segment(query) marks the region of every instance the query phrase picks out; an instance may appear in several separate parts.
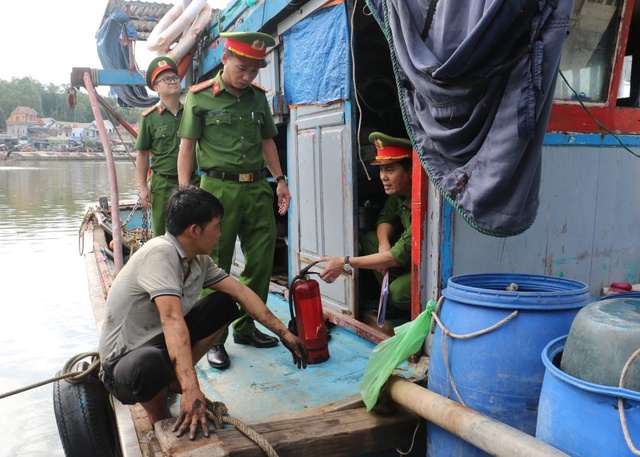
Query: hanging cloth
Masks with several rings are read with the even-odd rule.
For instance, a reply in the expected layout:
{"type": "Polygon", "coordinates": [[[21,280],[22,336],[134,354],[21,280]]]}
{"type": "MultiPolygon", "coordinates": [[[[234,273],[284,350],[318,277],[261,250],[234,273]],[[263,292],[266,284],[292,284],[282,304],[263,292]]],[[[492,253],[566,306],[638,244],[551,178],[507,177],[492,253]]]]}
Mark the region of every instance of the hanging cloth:
{"type": "Polygon", "coordinates": [[[505,237],[522,233],[533,224],[538,210],[541,167],[541,151],[552,102],[563,45],[567,35],[573,0],[366,0],[389,44],[406,127],[423,166],[434,185],[472,227],[484,234],[505,237]]]}
{"type": "MultiPolygon", "coordinates": [[[[113,5],[106,19],[96,34],[96,40],[98,55],[104,70],[124,70],[129,69],[130,65],[129,49],[130,41],[137,39],[137,32],[128,15],[118,5],[113,5]]],[[[143,108],[156,104],[160,99],[155,96],[150,96],[144,86],[126,86],[111,86],[110,92],[116,95],[119,106],[143,108]]]]}

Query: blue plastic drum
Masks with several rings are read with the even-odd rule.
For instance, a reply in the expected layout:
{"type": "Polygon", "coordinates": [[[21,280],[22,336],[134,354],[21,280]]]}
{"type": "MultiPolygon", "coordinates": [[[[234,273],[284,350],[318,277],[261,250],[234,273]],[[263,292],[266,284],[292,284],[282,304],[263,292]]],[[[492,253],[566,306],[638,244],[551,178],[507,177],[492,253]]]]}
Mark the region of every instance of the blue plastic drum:
{"type": "MultiPolygon", "coordinates": [[[[568,333],[573,320],[580,309],[592,301],[587,284],[576,281],[546,276],[512,274],[479,274],[452,277],[443,293],[445,299],[439,315],[443,326],[457,336],[447,336],[438,325],[434,335],[427,386],[433,391],[531,435],[535,434],[539,396],[545,369],[540,356],[547,342],[568,333]]],[[[427,429],[427,455],[433,457],[448,456],[483,456],[487,454],[429,422],[427,429]]]]}
{"type": "Polygon", "coordinates": [[[559,369],[560,362],[567,338],[563,336],[552,341],[546,346],[542,354],[542,359],[546,369],[540,397],[536,435],[541,440],[570,455],[587,457],[592,456],[612,456],[621,457],[634,455],[625,439],[618,407],[618,398],[622,399],[624,418],[632,446],[640,449],[640,392],[590,383],[568,375],[559,369]]]}

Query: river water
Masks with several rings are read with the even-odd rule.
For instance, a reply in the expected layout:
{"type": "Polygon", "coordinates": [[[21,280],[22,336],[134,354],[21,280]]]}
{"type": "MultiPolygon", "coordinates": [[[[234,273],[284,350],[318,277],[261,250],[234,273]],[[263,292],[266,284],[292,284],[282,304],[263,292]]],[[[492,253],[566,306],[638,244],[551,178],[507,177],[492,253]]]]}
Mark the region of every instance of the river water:
{"type": "MultiPolygon", "coordinates": [[[[89,298],[84,257],[79,254],[78,232],[86,204],[97,200],[99,196],[110,196],[106,162],[57,160],[53,161],[0,161],[0,394],[53,377],[74,354],[97,350],[97,332],[89,298]]],[[[53,412],[52,384],[47,385],[0,400],[0,456],[64,456],[53,412]]],[[[130,162],[116,162],[120,198],[136,197],[135,168],[130,162]]]]}

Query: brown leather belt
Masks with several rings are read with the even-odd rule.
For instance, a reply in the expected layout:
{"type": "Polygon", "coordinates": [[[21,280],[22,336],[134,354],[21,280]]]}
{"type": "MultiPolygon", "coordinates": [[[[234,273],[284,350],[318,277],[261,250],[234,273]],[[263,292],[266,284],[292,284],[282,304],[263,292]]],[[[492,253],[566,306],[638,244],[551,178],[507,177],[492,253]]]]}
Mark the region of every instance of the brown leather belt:
{"type": "Polygon", "coordinates": [[[262,179],[266,178],[267,174],[266,169],[258,172],[252,173],[240,173],[226,172],[213,169],[208,170],[203,170],[202,172],[209,177],[216,178],[224,180],[240,182],[253,182],[262,179]]]}

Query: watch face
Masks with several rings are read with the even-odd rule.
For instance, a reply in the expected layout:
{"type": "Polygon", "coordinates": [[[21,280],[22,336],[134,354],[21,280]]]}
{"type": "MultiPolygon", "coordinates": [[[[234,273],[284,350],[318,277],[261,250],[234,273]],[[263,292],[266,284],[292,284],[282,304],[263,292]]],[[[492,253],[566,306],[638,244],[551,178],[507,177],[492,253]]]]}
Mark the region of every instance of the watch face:
{"type": "Polygon", "coordinates": [[[346,271],[351,271],[352,269],[351,265],[347,264],[344,264],[343,269],[346,271]]]}

